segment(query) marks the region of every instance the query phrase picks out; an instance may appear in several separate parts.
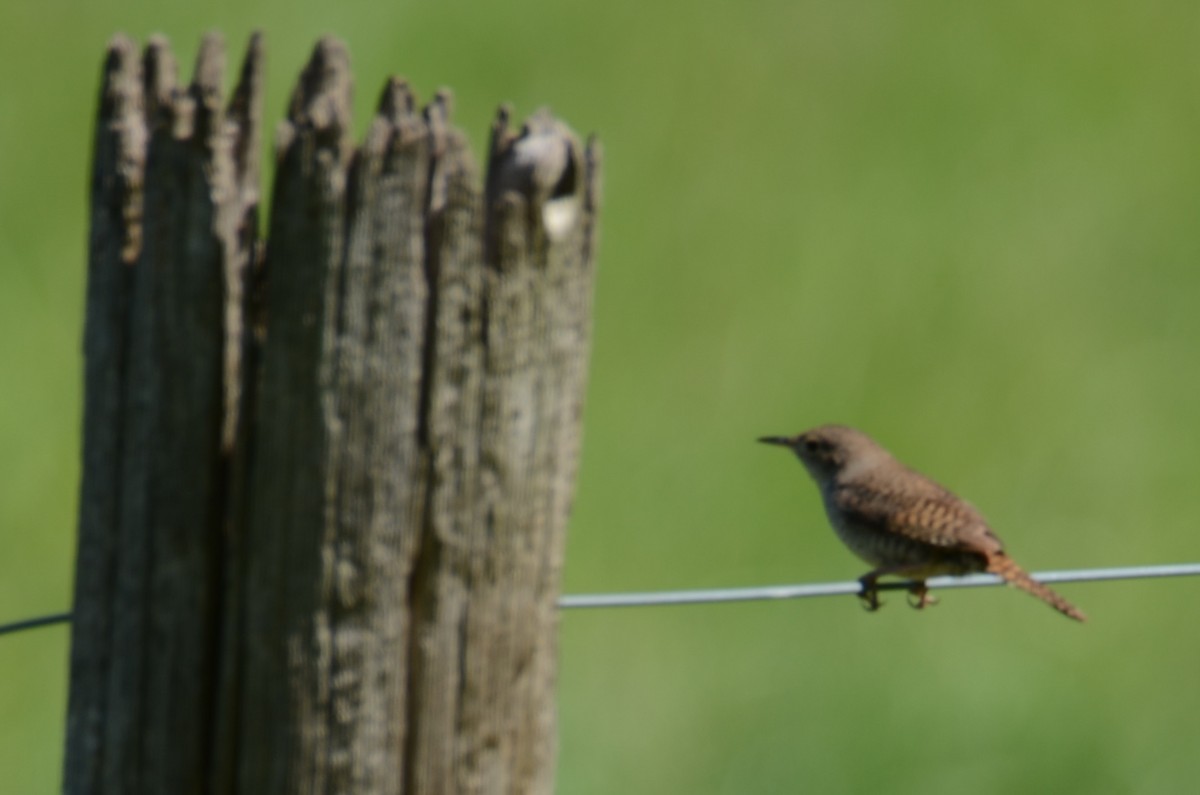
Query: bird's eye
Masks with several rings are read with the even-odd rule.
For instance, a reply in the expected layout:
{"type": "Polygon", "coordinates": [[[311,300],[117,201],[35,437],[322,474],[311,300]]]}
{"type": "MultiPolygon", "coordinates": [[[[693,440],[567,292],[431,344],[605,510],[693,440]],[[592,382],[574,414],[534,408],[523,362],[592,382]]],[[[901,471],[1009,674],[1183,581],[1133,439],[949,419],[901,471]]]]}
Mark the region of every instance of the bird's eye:
{"type": "Polygon", "coordinates": [[[807,450],[814,452],[821,449],[821,445],[819,441],[814,439],[804,439],[804,445],[807,450]]]}

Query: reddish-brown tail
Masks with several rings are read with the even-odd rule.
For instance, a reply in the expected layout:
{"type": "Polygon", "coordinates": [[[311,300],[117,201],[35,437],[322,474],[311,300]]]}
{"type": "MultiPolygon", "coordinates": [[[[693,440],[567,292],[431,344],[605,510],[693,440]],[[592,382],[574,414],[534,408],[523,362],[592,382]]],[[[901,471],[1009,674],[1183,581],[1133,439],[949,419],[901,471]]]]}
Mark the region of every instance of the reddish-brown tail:
{"type": "Polygon", "coordinates": [[[1067,616],[1081,622],[1086,621],[1086,616],[1068,601],[1045,585],[1035,580],[1017,564],[1004,553],[996,553],[989,556],[987,571],[999,576],[1009,583],[1044,601],[1067,616]]]}

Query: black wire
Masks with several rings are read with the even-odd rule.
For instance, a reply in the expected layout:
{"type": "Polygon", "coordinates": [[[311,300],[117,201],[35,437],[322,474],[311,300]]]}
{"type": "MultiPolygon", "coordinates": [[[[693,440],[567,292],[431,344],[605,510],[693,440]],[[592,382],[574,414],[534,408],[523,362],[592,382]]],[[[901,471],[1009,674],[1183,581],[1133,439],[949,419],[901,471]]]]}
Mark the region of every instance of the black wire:
{"type": "Polygon", "coordinates": [[[72,614],[68,612],[42,616],[28,619],[7,624],[0,625],[0,635],[2,635],[35,628],[70,622],[72,614]]]}

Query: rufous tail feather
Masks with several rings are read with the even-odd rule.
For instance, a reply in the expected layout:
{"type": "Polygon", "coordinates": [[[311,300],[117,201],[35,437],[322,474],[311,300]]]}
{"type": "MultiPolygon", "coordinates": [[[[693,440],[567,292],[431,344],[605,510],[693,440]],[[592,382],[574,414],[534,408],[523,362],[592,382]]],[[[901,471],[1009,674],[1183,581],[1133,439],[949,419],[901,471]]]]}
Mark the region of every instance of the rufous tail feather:
{"type": "Polygon", "coordinates": [[[1087,617],[1077,608],[1047,586],[1035,580],[1016,563],[1004,553],[997,553],[990,556],[987,568],[988,572],[998,575],[1010,584],[1042,600],[1070,618],[1083,622],[1087,617]]]}

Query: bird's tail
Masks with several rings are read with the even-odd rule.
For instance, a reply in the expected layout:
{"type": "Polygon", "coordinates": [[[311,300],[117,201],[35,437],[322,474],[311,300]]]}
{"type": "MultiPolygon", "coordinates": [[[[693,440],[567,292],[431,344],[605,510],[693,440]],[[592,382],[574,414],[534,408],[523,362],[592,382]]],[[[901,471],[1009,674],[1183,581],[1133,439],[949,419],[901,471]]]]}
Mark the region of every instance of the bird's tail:
{"type": "Polygon", "coordinates": [[[1002,551],[989,556],[987,571],[999,576],[1008,583],[1042,600],[1067,616],[1081,622],[1086,621],[1086,616],[1068,601],[1045,585],[1034,579],[1002,551]]]}

